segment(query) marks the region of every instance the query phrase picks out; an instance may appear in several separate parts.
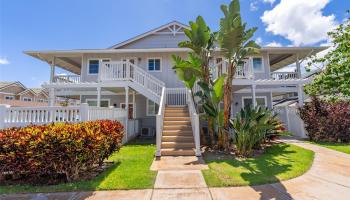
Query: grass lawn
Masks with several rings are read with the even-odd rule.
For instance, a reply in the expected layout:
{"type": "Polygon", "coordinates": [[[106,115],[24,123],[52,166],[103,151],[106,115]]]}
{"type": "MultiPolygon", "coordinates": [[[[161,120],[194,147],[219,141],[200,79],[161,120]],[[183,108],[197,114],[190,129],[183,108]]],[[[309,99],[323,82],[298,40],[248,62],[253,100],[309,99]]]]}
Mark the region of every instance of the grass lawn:
{"type": "Polygon", "coordinates": [[[120,151],[113,154],[108,160],[113,161],[116,163],[111,167],[92,180],[48,186],[31,186],[27,185],[5,186],[0,186],[0,193],[10,193],[33,192],[47,192],[70,191],[78,191],[85,190],[83,191],[98,190],[125,189],[131,189],[152,188],[154,184],[156,173],[157,172],[149,170],[153,160],[156,147],[154,144],[131,143],[122,147],[120,151]]]}
{"type": "Polygon", "coordinates": [[[255,158],[240,159],[220,160],[210,160],[204,159],[209,166],[209,170],[203,170],[202,172],[208,185],[214,187],[233,186],[256,185],[266,183],[276,182],[293,178],[301,175],[307,171],[311,167],[314,156],[314,152],[302,148],[294,145],[286,144],[277,144],[267,149],[263,155],[255,158]]]}
{"type": "Polygon", "coordinates": [[[338,151],[345,153],[350,154],[350,144],[348,143],[340,143],[324,142],[312,142],[310,143],[315,144],[328,148],[338,151]]]}

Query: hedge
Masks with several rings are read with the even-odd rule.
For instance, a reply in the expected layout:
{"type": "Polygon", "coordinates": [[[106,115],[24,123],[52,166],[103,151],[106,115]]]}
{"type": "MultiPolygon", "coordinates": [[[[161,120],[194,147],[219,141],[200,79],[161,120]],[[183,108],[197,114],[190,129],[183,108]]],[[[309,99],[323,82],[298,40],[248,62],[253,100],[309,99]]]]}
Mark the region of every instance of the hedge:
{"type": "Polygon", "coordinates": [[[306,103],[304,107],[300,109],[300,115],[304,122],[309,137],[311,141],[334,142],[350,142],[350,103],[345,101],[330,102],[330,101],[323,100],[313,97],[311,102],[306,103]]]}
{"type": "Polygon", "coordinates": [[[0,179],[10,175],[13,177],[29,177],[33,179],[45,176],[64,176],[67,182],[78,180],[79,176],[82,172],[87,172],[94,167],[102,165],[104,160],[121,147],[122,139],[124,135],[124,128],[122,124],[116,121],[106,120],[98,120],[98,121],[75,123],[77,124],[59,123],[44,125],[32,125],[21,128],[13,128],[0,130],[0,179]]]}

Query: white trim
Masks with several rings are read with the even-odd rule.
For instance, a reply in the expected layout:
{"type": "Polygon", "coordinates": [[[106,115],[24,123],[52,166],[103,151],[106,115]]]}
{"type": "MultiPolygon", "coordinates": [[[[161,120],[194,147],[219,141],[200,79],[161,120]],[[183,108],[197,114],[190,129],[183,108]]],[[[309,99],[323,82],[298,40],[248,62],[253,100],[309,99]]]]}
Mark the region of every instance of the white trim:
{"type": "MultiPolygon", "coordinates": [[[[96,99],[92,98],[88,98],[90,99],[85,99],[85,103],[88,103],[88,101],[96,101],[97,104],[97,97],[96,99]]],[[[102,101],[108,101],[108,106],[107,107],[111,106],[110,105],[110,99],[100,99],[100,103],[102,101]]]]}
{"type": "Polygon", "coordinates": [[[99,74],[99,68],[98,71],[97,73],[90,73],[90,66],[89,62],[92,60],[96,60],[99,61],[99,66],[97,67],[100,68],[100,62],[104,60],[109,60],[110,63],[111,59],[112,58],[88,58],[87,61],[87,75],[90,76],[97,76],[99,74]]]}
{"type": "Polygon", "coordinates": [[[250,63],[254,73],[265,73],[265,67],[264,60],[263,56],[251,56],[250,59],[249,57],[250,63]],[[253,60],[255,58],[259,58],[261,59],[262,69],[263,70],[256,70],[254,69],[253,60]]]}
{"type": "MultiPolygon", "coordinates": [[[[153,102],[154,104],[158,104],[157,103],[147,98],[146,99],[146,116],[156,116],[157,115],[157,111],[155,109],[154,112],[156,113],[152,114],[149,114],[148,110],[149,108],[149,101],[153,102]]],[[[154,109],[156,108],[155,106],[154,109]]]]}
{"type": "Polygon", "coordinates": [[[149,72],[162,72],[162,57],[147,57],[147,61],[146,65],[148,73],[149,72]],[[160,61],[160,70],[149,70],[149,60],[151,60],[152,59],[154,60],[159,59],[160,61]]]}
{"type": "MultiPolygon", "coordinates": [[[[242,108],[244,108],[245,107],[244,102],[245,99],[252,99],[252,96],[242,96],[242,108]]],[[[259,98],[263,98],[265,103],[265,107],[269,106],[267,104],[267,97],[265,96],[257,96],[254,98],[258,99],[259,98]]]]}
{"type": "Polygon", "coordinates": [[[121,57],[121,61],[125,61],[123,60],[127,61],[131,62],[128,60],[133,59],[135,63],[132,64],[137,65],[138,65],[138,57],[127,56],[125,57],[121,57]]]}
{"type": "Polygon", "coordinates": [[[181,23],[176,21],[172,21],[172,22],[166,24],[154,29],[142,34],[127,40],[123,42],[117,44],[110,47],[108,48],[111,49],[115,49],[124,46],[140,39],[145,38],[145,37],[153,34],[157,32],[170,26],[176,25],[181,27],[185,29],[189,28],[189,27],[181,23]]]}

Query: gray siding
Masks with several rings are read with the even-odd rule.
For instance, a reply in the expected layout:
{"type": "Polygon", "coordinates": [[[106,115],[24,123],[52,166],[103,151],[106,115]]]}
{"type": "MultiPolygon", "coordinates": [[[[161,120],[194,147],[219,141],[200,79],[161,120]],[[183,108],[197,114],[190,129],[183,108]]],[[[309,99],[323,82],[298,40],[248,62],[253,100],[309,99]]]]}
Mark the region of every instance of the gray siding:
{"type": "Polygon", "coordinates": [[[187,37],[183,34],[176,34],[175,36],[170,34],[164,34],[160,35],[156,34],[158,35],[150,35],[118,48],[119,49],[139,49],[158,48],[176,48],[178,47],[178,43],[182,41],[187,40],[187,37]]]}

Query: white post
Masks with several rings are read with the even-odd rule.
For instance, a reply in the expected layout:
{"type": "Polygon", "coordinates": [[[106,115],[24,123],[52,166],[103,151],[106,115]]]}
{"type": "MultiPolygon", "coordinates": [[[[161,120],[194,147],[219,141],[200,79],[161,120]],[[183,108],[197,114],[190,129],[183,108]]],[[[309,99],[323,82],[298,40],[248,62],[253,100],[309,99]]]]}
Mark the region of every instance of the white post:
{"type": "Polygon", "coordinates": [[[126,141],[128,141],[128,125],[129,105],[128,107],[129,101],[129,88],[127,87],[125,87],[125,104],[126,116],[125,123],[124,128],[125,126],[126,141]]]}
{"type": "Polygon", "coordinates": [[[51,69],[50,74],[50,83],[53,83],[54,82],[55,70],[55,58],[54,56],[50,65],[51,69]]]}
{"type": "Polygon", "coordinates": [[[298,102],[300,107],[303,107],[304,102],[303,97],[303,86],[304,85],[300,84],[298,86],[298,102]]]}
{"type": "Polygon", "coordinates": [[[102,106],[100,105],[101,101],[101,87],[97,87],[97,107],[98,107],[102,106]]]}
{"type": "Polygon", "coordinates": [[[89,105],[86,103],[82,103],[80,106],[80,112],[79,110],[80,114],[80,121],[88,121],[89,119],[89,105]]]}
{"type": "Polygon", "coordinates": [[[287,128],[288,131],[291,131],[290,126],[291,128],[289,118],[289,111],[288,106],[285,106],[284,108],[284,112],[286,116],[286,120],[287,128]]]}
{"type": "Polygon", "coordinates": [[[0,129],[6,128],[5,127],[5,117],[6,111],[9,106],[5,105],[0,105],[0,129]]]}
{"type": "Polygon", "coordinates": [[[49,91],[49,106],[55,106],[55,89],[54,88],[50,88],[49,91]]]}
{"type": "Polygon", "coordinates": [[[251,87],[252,93],[252,99],[253,107],[256,107],[257,106],[256,97],[256,93],[255,88],[256,90],[256,85],[253,84],[251,87]]]}
{"type": "Polygon", "coordinates": [[[300,65],[299,56],[300,55],[296,54],[296,65],[298,76],[298,78],[301,78],[301,70],[300,65]]]}
{"type": "Polygon", "coordinates": [[[136,116],[136,112],[135,99],[135,91],[133,91],[133,95],[132,99],[133,97],[132,103],[133,101],[133,118],[137,117],[136,116]]]}

